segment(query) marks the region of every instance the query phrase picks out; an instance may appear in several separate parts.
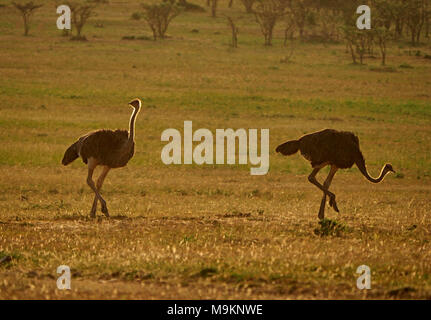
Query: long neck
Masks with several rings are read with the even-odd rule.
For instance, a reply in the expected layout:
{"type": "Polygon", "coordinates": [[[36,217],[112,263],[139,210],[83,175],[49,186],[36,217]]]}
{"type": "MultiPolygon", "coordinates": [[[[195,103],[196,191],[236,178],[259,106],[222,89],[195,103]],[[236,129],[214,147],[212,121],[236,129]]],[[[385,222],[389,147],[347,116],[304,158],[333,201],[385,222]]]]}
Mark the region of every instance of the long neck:
{"type": "Polygon", "coordinates": [[[368,180],[373,183],[378,183],[382,181],[387,173],[389,172],[385,171],[385,165],[382,169],[378,178],[374,178],[370,176],[366,168],[365,164],[365,160],[361,157],[362,158],[355,162],[360,171],[365,177],[368,180]]]}
{"type": "Polygon", "coordinates": [[[135,134],[135,125],[136,117],[139,111],[139,106],[138,108],[134,108],[134,110],[131,116],[129,124],[129,139],[128,137],[129,142],[134,142],[135,134]]]}

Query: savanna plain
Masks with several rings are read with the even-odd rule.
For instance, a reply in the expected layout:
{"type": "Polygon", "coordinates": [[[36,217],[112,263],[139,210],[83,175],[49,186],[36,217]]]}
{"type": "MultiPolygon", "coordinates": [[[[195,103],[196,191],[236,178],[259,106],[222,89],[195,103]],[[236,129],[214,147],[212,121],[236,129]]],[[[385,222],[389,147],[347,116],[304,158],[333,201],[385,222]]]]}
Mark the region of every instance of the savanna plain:
{"type": "MultiPolygon", "coordinates": [[[[171,22],[166,40],[153,41],[146,21],[130,19],[132,12],[140,10],[140,1],[112,1],[100,7],[82,31],[89,41],[71,41],[56,28],[55,4],[48,3],[34,14],[29,37],[23,37],[22,18],[11,6],[0,9],[0,257],[11,257],[0,265],[0,299],[394,299],[431,299],[431,61],[405,52],[416,50],[431,54],[431,42],[425,42],[418,48],[410,48],[408,43],[388,45],[387,63],[391,72],[381,68],[379,59],[368,58],[365,65],[353,65],[343,43],[330,43],[291,41],[284,48],[281,29],[276,28],[272,47],[263,47],[263,38],[253,16],[245,13],[238,1],[230,8],[221,0],[217,18],[211,18],[209,12],[197,13],[184,12],[171,22]],[[193,129],[242,128],[268,128],[270,132],[270,169],[267,175],[251,176],[248,165],[164,165],[160,156],[164,144],[159,137],[166,128],[182,129],[184,120],[193,120],[193,129]],[[309,163],[300,156],[282,157],[273,151],[278,144],[324,128],[351,131],[358,135],[369,172],[376,177],[384,163],[390,162],[396,171],[378,185],[367,182],[356,167],[338,172],[330,188],[336,194],[340,213],[325,209],[331,225],[319,224],[317,216],[322,193],[306,179],[311,170],[309,163]],[[126,104],[135,97],[142,98],[143,106],[136,123],[136,152],[127,167],[110,171],[101,192],[110,208],[111,217],[106,219],[99,210],[95,219],[88,217],[94,195],[86,183],[86,168],[80,159],[66,167],[60,165],[63,152],[82,134],[100,128],[127,128],[131,109],[126,104]],[[57,269],[60,265],[70,265],[72,273],[71,290],[57,290],[57,269]],[[235,15],[239,25],[238,48],[230,48],[230,30],[222,13],[235,15]],[[360,264],[371,268],[371,290],[359,290],[356,285],[360,264]]],[[[321,182],[329,170],[323,170],[318,177],[321,182]]]]}

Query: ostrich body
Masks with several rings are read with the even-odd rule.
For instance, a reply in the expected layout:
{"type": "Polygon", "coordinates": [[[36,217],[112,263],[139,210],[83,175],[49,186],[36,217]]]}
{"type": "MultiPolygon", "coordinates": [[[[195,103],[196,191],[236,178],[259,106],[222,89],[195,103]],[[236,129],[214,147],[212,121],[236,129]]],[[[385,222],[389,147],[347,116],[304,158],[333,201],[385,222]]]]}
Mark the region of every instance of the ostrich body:
{"type": "Polygon", "coordinates": [[[66,150],[62,162],[63,165],[67,165],[79,157],[81,157],[83,161],[88,167],[87,183],[95,194],[92,208],[90,214],[91,218],[95,216],[97,207],[97,202],[101,201],[101,211],[109,218],[109,214],[106,203],[100,194],[100,190],[105,179],[110,169],[124,167],[133,156],[134,152],[135,123],[137,115],[139,112],[142,104],[140,99],[135,99],[128,103],[134,109],[129,122],[129,131],[125,130],[108,130],[104,129],[91,132],[81,137],[66,150]],[[102,166],[103,170],[95,184],[92,178],[94,170],[97,166],[102,166]]]}
{"type": "Polygon", "coordinates": [[[323,196],[318,217],[323,220],[326,201],[326,196],[330,197],[330,206],[337,212],[339,212],[335,198],[335,194],[329,191],[329,187],[337,170],[350,168],[355,164],[368,181],[374,183],[378,183],[383,180],[386,174],[394,171],[391,164],[384,165],[378,178],[374,178],[370,176],[366,168],[365,161],[359,147],[359,140],[357,136],[350,132],[332,130],[331,128],[302,136],[300,139],[289,141],[280,145],[276,148],[276,152],[286,155],[292,155],[299,151],[305,159],[311,162],[313,170],[307,179],[323,191],[323,196]],[[331,167],[330,171],[323,185],[316,180],[316,175],[320,170],[328,165],[331,167]]]}

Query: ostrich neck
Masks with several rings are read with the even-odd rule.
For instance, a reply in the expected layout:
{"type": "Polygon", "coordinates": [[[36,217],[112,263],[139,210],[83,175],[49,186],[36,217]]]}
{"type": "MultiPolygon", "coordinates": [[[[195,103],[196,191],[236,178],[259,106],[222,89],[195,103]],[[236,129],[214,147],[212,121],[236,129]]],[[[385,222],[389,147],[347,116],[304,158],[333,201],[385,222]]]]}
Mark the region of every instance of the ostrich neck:
{"type": "Polygon", "coordinates": [[[137,108],[135,108],[131,116],[129,124],[129,137],[128,139],[129,143],[132,142],[134,142],[135,134],[135,123],[137,115],[139,111],[139,109],[137,108]]]}
{"type": "Polygon", "coordinates": [[[385,165],[382,169],[378,178],[374,178],[370,176],[367,170],[365,165],[365,161],[362,159],[356,163],[359,169],[366,179],[373,183],[377,183],[381,182],[384,178],[387,172],[385,170],[385,165]]]}

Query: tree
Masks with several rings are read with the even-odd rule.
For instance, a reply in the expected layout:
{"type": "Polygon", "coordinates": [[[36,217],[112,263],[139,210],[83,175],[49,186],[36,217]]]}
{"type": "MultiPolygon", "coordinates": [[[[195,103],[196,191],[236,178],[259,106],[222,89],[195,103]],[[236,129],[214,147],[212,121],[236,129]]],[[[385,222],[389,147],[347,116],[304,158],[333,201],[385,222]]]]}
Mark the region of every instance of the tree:
{"type": "MultiPolygon", "coordinates": [[[[391,0],[373,0],[372,3],[372,9],[373,21],[377,15],[379,21],[379,25],[386,28],[387,30],[391,29],[392,23],[395,22],[395,16],[394,12],[395,8],[395,5],[392,5],[397,1],[391,0]]],[[[375,25],[375,21],[374,21],[374,25],[375,25]]]]}
{"type": "Polygon", "coordinates": [[[287,15],[286,23],[284,31],[284,42],[283,44],[286,48],[287,44],[287,40],[289,39],[293,39],[293,37],[295,30],[295,23],[291,15],[287,15]]]}
{"type": "Polygon", "coordinates": [[[378,45],[380,49],[381,57],[381,63],[384,67],[386,63],[387,41],[391,39],[394,34],[391,30],[391,22],[394,21],[395,22],[395,35],[399,32],[400,25],[396,25],[401,23],[401,21],[398,15],[400,7],[400,4],[398,0],[373,0],[373,5],[376,9],[374,14],[373,23],[374,26],[372,30],[369,30],[371,41],[375,41],[378,45]]]}
{"type": "Polygon", "coordinates": [[[273,31],[275,26],[278,19],[286,14],[285,8],[285,2],[278,0],[258,0],[257,5],[254,11],[255,18],[260,27],[265,39],[265,46],[272,46],[273,31]]]}
{"type": "Polygon", "coordinates": [[[411,41],[412,45],[419,45],[421,32],[425,22],[428,12],[427,0],[407,0],[406,13],[406,23],[410,31],[411,37],[411,41]]]}
{"type": "Polygon", "coordinates": [[[283,63],[290,63],[291,61],[291,59],[294,53],[295,46],[293,41],[291,41],[289,46],[287,46],[287,40],[284,44],[284,48],[285,47],[288,49],[286,50],[287,54],[284,57],[280,59],[280,62],[283,63]]]}
{"type": "Polygon", "coordinates": [[[297,31],[300,39],[305,40],[307,33],[307,28],[310,28],[309,37],[326,41],[333,40],[339,40],[339,26],[344,22],[347,24],[353,24],[355,21],[356,7],[352,6],[352,2],[357,0],[284,0],[287,6],[286,25],[287,36],[293,38],[293,33],[297,31]]]}
{"type": "Polygon", "coordinates": [[[20,3],[12,2],[12,4],[15,8],[19,10],[23,18],[24,26],[24,36],[28,36],[29,31],[30,27],[30,18],[34,11],[43,6],[44,5],[34,4],[32,1],[24,3],[20,3]]]}
{"type": "Polygon", "coordinates": [[[247,13],[253,13],[253,5],[255,4],[256,0],[241,0],[241,1],[245,8],[247,13]]]}
{"type": "Polygon", "coordinates": [[[405,24],[406,16],[405,18],[406,6],[406,1],[402,0],[393,0],[389,5],[391,6],[392,10],[392,17],[394,21],[395,25],[395,36],[396,38],[400,38],[402,36],[405,24]]]}
{"type": "Polygon", "coordinates": [[[210,6],[211,10],[211,15],[212,17],[216,17],[216,13],[218,2],[218,0],[208,0],[208,5],[210,6]]]}
{"type": "Polygon", "coordinates": [[[176,4],[174,0],[164,0],[160,3],[154,4],[142,4],[144,11],[143,17],[147,22],[153,33],[154,40],[157,40],[157,38],[164,39],[168,27],[170,23],[175,17],[179,15],[181,11],[180,7],[176,4]]]}
{"type": "Polygon", "coordinates": [[[353,64],[357,64],[356,56],[357,40],[357,35],[358,35],[356,27],[349,26],[347,25],[343,25],[345,26],[341,27],[342,31],[343,31],[346,42],[352,58],[353,64]]]}
{"type": "Polygon", "coordinates": [[[76,36],[71,39],[78,40],[86,40],[85,36],[81,35],[84,25],[87,23],[88,19],[96,15],[95,13],[95,9],[97,5],[97,2],[93,0],[94,1],[66,1],[65,4],[68,5],[71,10],[71,14],[72,24],[76,30],[76,36]]]}
{"type": "Polygon", "coordinates": [[[386,66],[386,44],[388,40],[392,38],[392,32],[386,28],[382,27],[378,27],[373,29],[376,36],[377,41],[379,45],[380,50],[382,59],[382,66],[386,66]]]}
{"type": "Polygon", "coordinates": [[[340,13],[338,10],[330,8],[326,8],[328,9],[323,9],[325,10],[324,14],[319,14],[320,18],[321,16],[320,23],[320,30],[322,38],[328,41],[337,41],[339,40],[339,36],[338,27],[340,23],[340,13]]]}
{"type": "Polygon", "coordinates": [[[431,2],[428,2],[426,8],[427,9],[425,15],[425,37],[428,38],[430,37],[431,15],[431,2]]]}
{"type": "Polygon", "coordinates": [[[430,29],[431,23],[431,11],[430,9],[427,13],[426,21],[425,22],[426,26],[425,33],[426,38],[429,38],[430,36],[430,31],[431,27],[430,29]]]}
{"type": "Polygon", "coordinates": [[[290,15],[295,23],[297,28],[299,32],[299,36],[301,40],[304,38],[304,33],[305,25],[310,14],[311,7],[309,3],[308,4],[306,0],[290,0],[289,3],[290,15]]]}
{"type": "Polygon", "coordinates": [[[231,45],[233,48],[237,48],[237,35],[239,30],[237,26],[235,24],[232,18],[228,16],[226,16],[226,17],[228,21],[228,25],[230,26],[232,33],[232,40],[231,45]]]}
{"type": "Polygon", "coordinates": [[[363,63],[363,59],[366,52],[367,42],[368,35],[369,33],[365,30],[357,30],[356,33],[356,38],[355,47],[356,51],[359,56],[361,66],[363,63]]]}

